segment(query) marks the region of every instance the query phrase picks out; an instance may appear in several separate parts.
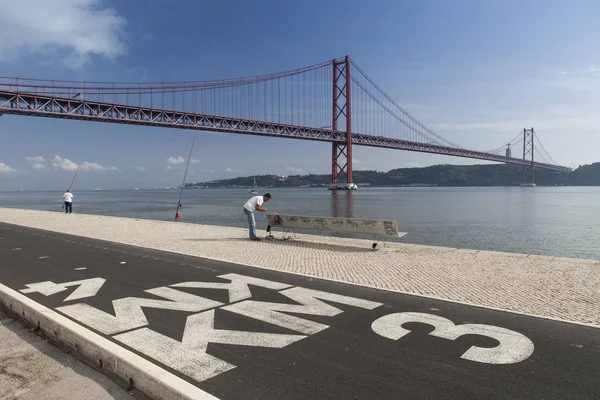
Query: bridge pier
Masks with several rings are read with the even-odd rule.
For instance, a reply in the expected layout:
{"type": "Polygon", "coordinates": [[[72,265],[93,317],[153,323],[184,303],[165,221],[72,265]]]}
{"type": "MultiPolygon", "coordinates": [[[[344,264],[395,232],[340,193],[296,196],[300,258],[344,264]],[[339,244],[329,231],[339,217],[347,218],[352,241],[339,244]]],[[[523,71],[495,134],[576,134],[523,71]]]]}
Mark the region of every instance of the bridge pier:
{"type": "Polygon", "coordinates": [[[343,61],[332,60],[333,74],[332,131],[340,130],[341,125],[346,130],[346,140],[342,142],[336,142],[332,143],[332,188],[337,188],[338,180],[345,175],[346,181],[346,185],[340,188],[347,189],[354,189],[356,188],[352,181],[352,136],[351,113],[351,94],[350,57],[347,55],[343,61]]]}
{"type": "Polygon", "coordinates": [[[533,127],[530,129],[523,128],[523,161],[526,161],[528,155],[531,155],[531,161],[530,165],[531,171],[531,183],[526,182],[526,174],[527,166],[523,164],[522,171],[522,186],[535,186],[534,171],[534,129],[533,127]]]}

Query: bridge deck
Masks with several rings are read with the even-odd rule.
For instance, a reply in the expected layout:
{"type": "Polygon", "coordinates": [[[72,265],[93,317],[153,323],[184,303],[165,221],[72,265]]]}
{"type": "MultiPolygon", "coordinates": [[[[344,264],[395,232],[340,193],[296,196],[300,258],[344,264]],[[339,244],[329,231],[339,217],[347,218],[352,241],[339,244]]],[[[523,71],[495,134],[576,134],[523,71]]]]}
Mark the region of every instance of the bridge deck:
{"type": "MultiPolygon", "coordinates": [[[[81,120],[185,129],[286,138],[343,143],[346,139],[346,132],[328,129],[308,127],[264,121],[252,120],[140,106],[125,105],[52,96],[41,93],[28,93],[9,91],[0,91],[0,113],[81,120]]],[[[429,143],[423,143],[362,133],[353,133],[353,145],[395,149],[461,157],[527,166],[531,165],[530,161],[517,158],[510,158],[495,154],[445,146],[429,143]]],[[[535,162],[533,167],[569,173],[569,168],[562,166],[535,162]]]]}

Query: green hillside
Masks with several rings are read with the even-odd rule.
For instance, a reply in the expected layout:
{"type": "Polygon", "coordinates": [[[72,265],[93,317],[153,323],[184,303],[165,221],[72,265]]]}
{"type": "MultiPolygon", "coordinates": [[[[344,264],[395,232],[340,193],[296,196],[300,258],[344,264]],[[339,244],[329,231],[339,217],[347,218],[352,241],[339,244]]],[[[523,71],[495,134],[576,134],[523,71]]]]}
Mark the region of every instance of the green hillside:
{"type": "MultiPolygon", "coordinates": [[[[353,181],[359,185],[364,184],[375,186],[404,186],[413,185],[450,186],[518,186],[521,182],[523,169],[519,166],[500,164],[490,165],[438,165],[421,168],[402,168],[391,170],[387,172],[373,171],[353,171],[353,181]]],[[[537,169],[535,173],[535,183],[539,186],[600,186],[600,162],[581,166],[570,173],[566,173],[537,169]]],[[[284,182],[279,175],[264,175],[256,176],[257,182],[260,187],[293,187],[308,186],[312,187],[327,186],[331,183],[331,174],[310,174],[308,175],[294,175],[286,176],[284,182]]],[[[211,188],[232,187],[252,187],[254,176],[248,176],[197,183],[187,183],[186,187],[207,187],[211,188]]],[[[531,171],[527,171],[528,180],[531,171]]]]}

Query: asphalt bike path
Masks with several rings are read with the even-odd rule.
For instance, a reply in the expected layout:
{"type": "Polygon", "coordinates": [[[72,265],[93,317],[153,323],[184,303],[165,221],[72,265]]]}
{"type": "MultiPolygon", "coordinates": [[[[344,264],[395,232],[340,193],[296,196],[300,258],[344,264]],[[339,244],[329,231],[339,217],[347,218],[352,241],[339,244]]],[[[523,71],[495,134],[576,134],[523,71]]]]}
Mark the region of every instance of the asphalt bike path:
{"type": "Polygon", "coordinates": [[[220,399],[506,399],[510,398],[569,399],[600,399],[600,329],[331,281],[137,247],[0,223],[0,283],[63,315],[90,330],[135,353],[220,399]]]}

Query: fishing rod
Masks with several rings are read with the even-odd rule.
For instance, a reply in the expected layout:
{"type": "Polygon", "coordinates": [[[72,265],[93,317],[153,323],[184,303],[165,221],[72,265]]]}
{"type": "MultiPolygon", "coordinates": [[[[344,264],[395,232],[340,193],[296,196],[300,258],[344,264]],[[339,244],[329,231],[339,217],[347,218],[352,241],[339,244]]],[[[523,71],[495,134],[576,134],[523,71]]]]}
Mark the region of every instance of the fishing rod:
{"type": "Polygon", "coordinates": [[[188,170],[189,164],[191,160],[191,157],[196,137],[196,133],[195,131],[194,136],[188,158],[183,180],[181,187],[180,194],[176,211],[175,218],[177,221],[180,217],[179,209],[182,207],[181,202],[182,195],[188,170]]]}
{"type": "Polygon", "coordinates": [[[68,190],[71,190],[72,187],[75,179],[77,175],[79,170],[80,170],[80,166],[79,165],[74,176],[72,180],[68,190]]]}
{"type": "MultiPolygon", "coordinates": [[[[76,177],[80,168],[80,166],[79,165],[74,176],[72,179],[71,183],[68,189],[68,191],[71,190],[72,187],[76,177]]],[[[63,201],[62,208],[63,210],[65,205],[63,201]]]]}

